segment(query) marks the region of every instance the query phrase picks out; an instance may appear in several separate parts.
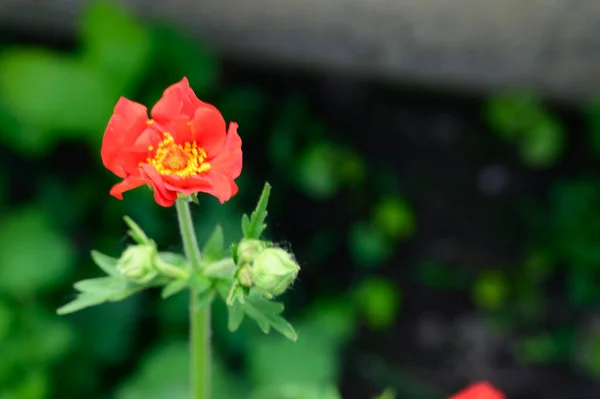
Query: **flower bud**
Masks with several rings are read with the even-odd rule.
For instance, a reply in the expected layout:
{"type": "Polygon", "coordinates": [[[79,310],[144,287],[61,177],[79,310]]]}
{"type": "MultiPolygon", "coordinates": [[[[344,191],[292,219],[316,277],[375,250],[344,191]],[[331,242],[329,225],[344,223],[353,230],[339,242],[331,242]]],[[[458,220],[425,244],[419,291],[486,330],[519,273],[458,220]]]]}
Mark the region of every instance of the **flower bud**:
{"type": "Polygon", "coordinates": [[[157,255],[156,248],[152,245],[135,245],[127,248],[117,262],[116,269],[124,276],[140,284],[144,284],[147,283],[157,276],[158,272],[154,266],[157,255]]]}
{"type": "Polygon", "coordinates": [[[280,248],[271,247],[263,250],[260,253],[255,259],[252,265],[249,269],[249,275],[254,286],[265,294],[265,296],[272,297],[282,294],[293,282],[297,276],[300,268],[290,253],[280,248]]]}
{"type": "Polygon", "coordinates": [[[239,244],[237,250],[238,264],[242,266],[247,265],[252,265],[253,263],[260,253],[268,247],[268,245],[266,242],[254,239],[243,239],[239,244]]]}

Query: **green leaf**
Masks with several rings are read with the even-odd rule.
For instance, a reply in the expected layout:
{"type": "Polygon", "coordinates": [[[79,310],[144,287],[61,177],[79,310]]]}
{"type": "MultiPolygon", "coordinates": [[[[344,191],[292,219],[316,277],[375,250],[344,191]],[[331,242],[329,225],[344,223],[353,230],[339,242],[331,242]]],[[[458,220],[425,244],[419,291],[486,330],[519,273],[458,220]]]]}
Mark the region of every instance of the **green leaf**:
{"type": "Polygon", "coordinates": [[[214,299],[216,294],[215,290],[211,289],[211,290],[204,291],[200,293],[198,293],[198,295],[195,306],[196,306],[196,311],[199,311],[207,307],[211,304],[214,299]]]}
{"type": "Polygon", "coordinates": [[[75,312],[83,309],[89,307],[98,305],[105,302],[106,298],[99,294],[95,293],[79,294],[76,299],[61,307],[57,311],[57,315],[63,315],[75,312]]]}
{"type": "Polygon", "coordinates": [[[555,163],[563,153],[565,142],[564,132],[562,126],[554,118],[546,117],[538,122],[525,133],[519,144],[520,153],[523,160],[528,166],[535,168],[543,168],[548,167],[555,163]]]}
{"type": "Polygon", "coordinates": [[[225,255],[224,238],[223,231],[220,225],[217,225],[209,239],[206,243],[202,252],[203,257],[203,261],[206,265],[217,261],[221,259],[225,255]]]}
{"type": "MultiPolygon", "coordinates": [[[[34,140],[39,153],[44,153],[63,135],[79,138],[85,133],[87,138],[91,133],[95,139],[101,139],[101,133],[111,113],[119,93],[111,87],[109,77],[103,77],[97,70],[82,64],[79,60],[38,49],[20,48],[5,51],[0,54],[0,100],[11,114],[29,131],[38,132],[39,137],[34,140]]],[[[0,136],[15,147],[26,151],[25,144],[31,144],[32,140],[19,131],[17,136],[4,136],[5,132],[0,136]]]]}
{"type": "Polygon", "coordinates": [[[250,220],[245,214],[242,218],[242,228],[245,238],[250,239],[260,239],[260,238],[266,227],[265,221],[267,214],[267,208],[271,187],[268,181],[265,185],[255,210],[251,215],[250,220]]]}
{"type": "Polygon", "coordinates": [[[111,277],[102,277],[99,278],[84,280],[75,283],[74,286],[80,293],[76,299],[64,306],[58,309],[57,313],[61,315],[74,312],[90,306],[97,305],[106,302],[113,302],[120,301],[131,295],[146,288],[157,285],[157,282],[152,282],[146,285],[134,284],[123,278],[111,277]]]}
{"type": "Polygon", "coordinates": [[[393,323],[399,311],[401,299],[399,288],[392,282],[386,279],[380,278],[372,278],[367,280],[362,281],[356,290],[355,295],[356,304],[363,314],[369,326],[374,330],[381,330],[390,327],[393,323]]]}
{"type": "MultiPolygon", "coordinates": [[[[212,91],[218,82],[220,66],[214,50],[190,38],[179,30],[169,26],[154,25],[149,29],[154,52],[153,67],[159,66],[156,72],[160,74],[161,81],[174,82],[185,76],[189,81],[196,94],[201,98],[212,91]]],[[[235,115],[227,115],[219,105],[220,110],[227,120],[235,120],[242,123],[235,115]]]]}
{"type": "Polygon", "coordinates": [[[242,305],[244,311],[248,316],[256,321],[263,332],[268,333],[271,327],[292,341],[297,341],[297,334],[293,327],[284,318],[280,316],[284,309],[283,304],[273,301],[268,300],[256,291],[251,291],[250,295],[247,296],[245,301],[242,305]]]}
{"type": "Polygon", "coordinates": [[[109,82],[116,92],[130,91],[140,82],[150,64],[151,50],[151,44],[149,32],[128,12],[120,4],[112,2],[97,1],[89,3],[81,19],[81,38],[83,46],[82,60],[102,72],[105,77],[110,78],[109,82]]]}
{"type": "Polygon", "coordinates": [[[314,199],[319,200],[325,200],[334,196],[338,191],[343,183],[340,174],[339,164],[341,159],[341,150],[335,145],[328,142],[317,142],[304,151],[299,158],[295,169],[295,177],[299,186],[308,195],[314,199]]]}
{"type": "Polygon", "coordinates": [[[106,273],[111,276],[116,277],[122,277],[122,274],[116,270],[116,266],[118,259],[109,256],[97,251],[93,250],[91,253],[91,257],[96,264],[98,266],[106,273]]]}
{"type": "Polygon", "coordinates": [[[130,229],[129,234],[138,244],[143,245],[148,245],[152,242],[147,236],[141,228],[128,216],[124,216],[124,220],[130,229]]]}
{"type": "Polygon", "coordinates": [[[244,309],[241,303],[236,301],[231,304],[233,305],[228,306],[228,327],[231,332],[233,332],[237,330],[241,324],[243,320],[244,316],[244,309]]]}
{"type": "Polygon", "coordinates": [[[370,268],[378,267],[392,255],[394,250],[394,245],[382,232],[374,228],[371,224],[365,223],[357,223],[351,229],[348,236],[350,251],[353,258],[359,266],[370,268]]]}
{"type": "Polygon", "coordinates": [[[49,221],[48,215],[35,208],[15,210],[3,217],[0,226],[0,291],[22,297],[58,286],[68,277],[74,264],[76,255],[69,239],[61,234],[49,221]]]}
{"type": "Polygon", "coordinates": [[[399,196],[395,195],[381,198],[376,205],[373,216],[373,223],[376,228],[391,239],[400,240],[409,237],[413,234],[415,227],[415,218],[412,210],[408,203],[399,196]]]}
{"type": "Polygon", "coordinates": [[[108,298],[114,295],[118,295],[124,291],[127,287],[128,281],[123,278],[106,277],[83,280],[75,283],[74,286],[79,292],[97,294],[108,298]]]}
{"type": "Polygon", "coordinates": [[[332,384],[331,385],[313,384],[281,384],[283,385],[265,386],[261,386],[251,394],[250,399],[342,399],[342,398],[336,386],[332,384]]]}
{"type": "Polygon", "coordinates": [[[174,280],[169,283],[165,285],[161,293],[161,298],[166,299],[169,297],[178,293],[184,289],[188,286],[188,280],[174,280]]]}
{"type": "Polygon", "coordinates": [[[396,399],[397,397],[395,391],[390,388],[388,388],[380,395],[373,399],[396,399]]]}
{"type": "Polygon", "coordinates": [[[504,274],[498,271],[490,271],[492,270],[481,273],[478,277],[473,287],[472,294],[475,302],[483,309],[493,311],[502,309],[506,303],[509,293],[508,282],[504,274]]]}

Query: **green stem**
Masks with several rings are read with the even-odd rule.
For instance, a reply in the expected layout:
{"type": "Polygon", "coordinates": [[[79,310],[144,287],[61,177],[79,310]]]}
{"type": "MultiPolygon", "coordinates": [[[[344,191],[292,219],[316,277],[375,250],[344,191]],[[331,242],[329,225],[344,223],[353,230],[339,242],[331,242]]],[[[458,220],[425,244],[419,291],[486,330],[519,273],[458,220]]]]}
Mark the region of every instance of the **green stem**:
{"type": "MultiPolygon", "coordinates": [[[[190,288],[190,352],[191,362],[190,367],[191,399],[210,399],[211,364],[210,319],[210,307],[206,307],[202,310],[197,310],[198,294],[194,289],[190,288]]],[[[185,253],[194,271],[197,272],[201,267],[201,256],[196,237],[193,223],[189,206],[189,198],[182,197],[177,199],[176,204],[180,230],[185,253]]]]}

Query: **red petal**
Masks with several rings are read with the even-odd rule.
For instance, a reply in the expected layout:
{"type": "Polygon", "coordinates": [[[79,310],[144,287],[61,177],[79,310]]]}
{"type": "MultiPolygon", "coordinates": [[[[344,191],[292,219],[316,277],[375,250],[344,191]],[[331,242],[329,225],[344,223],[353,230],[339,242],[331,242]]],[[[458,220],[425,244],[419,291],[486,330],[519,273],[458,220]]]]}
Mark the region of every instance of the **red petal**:
{"type": "Polygon", "coordinates": [[[449,399],[506,399],[505,395],[500,391],[493,387],[490,383],[486,382],[478,382],[471,385],[464,390],[450,397],[449,399]]]}
{"type": "Polygon", "coordinates": [[[186,115],[190,120],[193,119],[196,108],[200,107],[204,107],[216,110],[214,106],[200,101],[190,87],[187,78],[184,77],[181,81],[172,85],[165,90],[162,97],[151,110],[152,118],[162,124],[168,124],[171,118],[181,115],[186,115]]]}
{"type": "Polygon", "coordinates": [[[129,177],[118,183],[112,187],[110,191],[110,195],[111,195],[118,199],[122,200],[123,198],[122,193],[136,188],[145,184],[149,184],[148,180],[140,176],[134,177],[129,177]]]}
{"type": "Polygon", "coordinates": [[[208,160],[211,166],[211,170],[216,170],[229,176],[233,179],[237,178],[241,173],[243,162],[243,157],[241,147],[243,142],[237,132],[237,123],[232,122],[229,126],[229,130],[225,142],[220,151],[214,158],[208,160]]]}
{"type": "Polygon", "coordinates": [[[163,179],[163,176],[160,175],[153,166],[148,164],[144,164],[142,168],[144,173],[149,179],[154,190],[154,198],[156,202],[160,205],[164,207],[168,207],[172,206],[175,202],[177,198],[177,192],[172,191],[167,188],[163,179]]]}
{"type": "Polygon", "coordinates": [[[109,121],[104,134],[101,151],[101,156],[104,166],[118,176],[124,178],[135,171],[139,162],[139,155],[130,155],[131,149],[141,134],[148,128],[147,120],[147,111],[146,107],[140,104],[121,97],[114,108],[114,112],[109,121]]]}
{"type": "Polygon", "coordinates": [[[223,203],[232,197],[232,183],[234,187],[236,185],[225,175],[216,171],[211,170],[204,174],[187,178],[172,175],[170,176],[165,176],[165,187],[173,191],[188,195],[199,192],[210,194],[218,198],[221,203],[223,203]]]}
{"type": "Polygon", "coordinates": [[[198,146],[205,150],[209,158],[218,154],[224,144],[226,136],[226,123],[220,112],[215,109],[201,107],[196,110],[194,116],[191,128],[192,140],[197,142],[198,146]]]}

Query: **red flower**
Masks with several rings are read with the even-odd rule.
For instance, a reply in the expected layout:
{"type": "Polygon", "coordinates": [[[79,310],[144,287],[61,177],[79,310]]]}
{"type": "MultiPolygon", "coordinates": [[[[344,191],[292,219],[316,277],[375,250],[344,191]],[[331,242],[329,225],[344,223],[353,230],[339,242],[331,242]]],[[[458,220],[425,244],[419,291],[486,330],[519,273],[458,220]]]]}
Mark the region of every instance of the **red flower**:
{"type": "Polygon", "coordinates": [[[450,397],[449,399],[506,399],[505,395],[500,391],[493,387],[490,383],[486,382],[478,382],[471,385],[464,390],[450,397]]]}
{"type": "Polygon", "coordinates": [[[122,193],[145,184],[153,188],[155,201],[160,205],[168,207],[174,204],[178,194],[207,193],[217,197],[222,204],[238,192],[238,188],[234,181],[241,173],[242,165],[241,139],[237,132],[238,124],[231,122],[226,134],[226,123],[220,112],[213,106],[198,99],[186,78],[166,89],[162,97],[151,110],[152,119],[148,119],[146,106],[121,97],[115,107],[104,134],[101,152],[102,161],[105,167],[124,180],[111,188],[110,194],[122,200],[122,193]]]}

